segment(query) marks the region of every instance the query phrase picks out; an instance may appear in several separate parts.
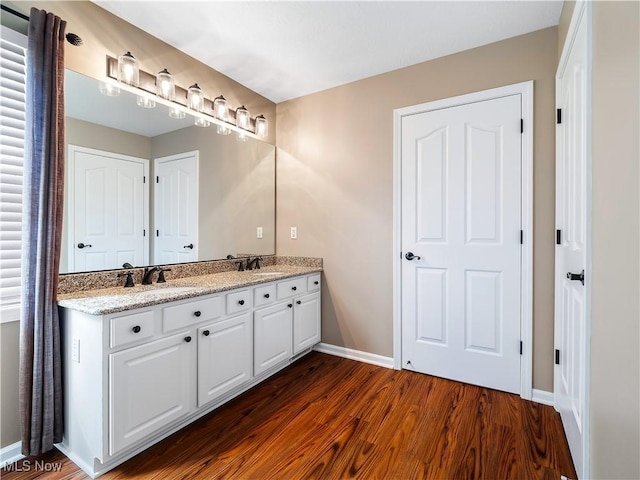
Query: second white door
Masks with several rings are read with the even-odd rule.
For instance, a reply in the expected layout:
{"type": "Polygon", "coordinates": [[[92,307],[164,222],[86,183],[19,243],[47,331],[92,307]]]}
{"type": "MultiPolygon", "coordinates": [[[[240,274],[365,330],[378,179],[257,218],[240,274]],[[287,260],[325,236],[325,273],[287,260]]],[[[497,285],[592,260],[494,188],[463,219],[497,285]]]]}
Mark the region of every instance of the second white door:
{"type": "Polygon", "coordinates": [[[154,159],[154,174],[155,178],[154,191],[154,248],[153,263],[160,264],[181,263],[197,261],[198,257],[198,224],[199,168],[198,164],[199,156],[198,151],[154,159]]]}
{"type": "Polygon", "coordinates": [[[401,125],[402,213],[402,367],[437,376],[520,394],[521,264],[521,95],[510,95],[402,117],[401,125]]]}

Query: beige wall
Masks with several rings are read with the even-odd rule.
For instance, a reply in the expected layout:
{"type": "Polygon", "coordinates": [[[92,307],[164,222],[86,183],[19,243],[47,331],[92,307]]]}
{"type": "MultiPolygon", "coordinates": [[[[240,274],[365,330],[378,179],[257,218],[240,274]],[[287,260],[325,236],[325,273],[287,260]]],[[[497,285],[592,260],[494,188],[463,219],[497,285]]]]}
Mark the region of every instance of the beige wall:
{"type": "Polygon", "coordinates": [[[392,217],[393,109],[528,80],[535,80],[534,172],[534,388],[551,391],[553,387],[553,364],[554,172],[555,167],[554,78],[557,62],[557,28],[543,30],[377,76],[282,103],[277,106],[278,183],[277,198],[277,253],[281,255],[308,255],[324,257],[325,283],[323,293],[323,342],[392,357],[392,255],[392,217]],[[298,226],[298,240],[289,239],[290,226],[298,226]]]}
{"type": "Polygon", "coordinates": [[[591,472],[593,478],[612,479],[640,479],[640,309],[639,302],[640,280],[639,268],[640,256],[639,158],[640,58],[640,2],[593,2],[593,74],[592,193],[592,280],[590,420],[591,424],[591,472]]]}

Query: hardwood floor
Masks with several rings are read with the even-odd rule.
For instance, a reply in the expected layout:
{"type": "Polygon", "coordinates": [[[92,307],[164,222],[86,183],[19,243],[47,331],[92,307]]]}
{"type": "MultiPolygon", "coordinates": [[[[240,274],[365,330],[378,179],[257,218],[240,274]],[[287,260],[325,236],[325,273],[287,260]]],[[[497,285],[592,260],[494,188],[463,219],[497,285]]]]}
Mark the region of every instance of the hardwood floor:
{"type": "MultiPolygon", "coordinates": [[[[101,477],[106,480],[137,479],[284,479],[288,480],[311,479],[560,479],[560,475],[576,478],[559,416],[553,408],[523,400],[517,396],[406,371],[396,371],[314,352],[272,378],[101,477]]],[[[15,471],[1,470],[2,480],[31,479],[84,479],[88,477],[62,454],[55,451],[29,461],[28,472],[23,462],[13,466],[15,471]],[[45,465],[61,470],[57,472],[42,472],[45,465]],[[36,460],[40,461],[40,470],[36,471],[36,460]]]]}

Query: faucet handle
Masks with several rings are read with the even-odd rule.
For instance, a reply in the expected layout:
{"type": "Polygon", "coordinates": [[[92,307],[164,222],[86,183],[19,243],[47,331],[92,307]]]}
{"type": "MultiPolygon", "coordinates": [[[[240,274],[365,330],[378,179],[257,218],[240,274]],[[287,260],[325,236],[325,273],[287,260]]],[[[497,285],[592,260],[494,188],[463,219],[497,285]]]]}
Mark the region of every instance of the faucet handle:
{"type": "Polygon", "coordinates": [[[171,268],[162,269],[162,267],[159,271],[157,282],[158,283],[166,283],[166,278],[165,280],[164,272],[169,271],[171,271],[171,268]]]}
{"type": "Polygon", "coordinates": [[[123,272],[118,274],[117,277],[127,276],[124,287],[127,288],[134,287],[135,285],[133,279],[133,275],[131,271],[126,271],[128,272],[123,272]]]}
{"type": "Polygon", "coordinates": [[[236,263],[238,266],[238,272],[243,271],[245,270],[242,259],[241,261],[237,262],[233,262],[236,263]]]}

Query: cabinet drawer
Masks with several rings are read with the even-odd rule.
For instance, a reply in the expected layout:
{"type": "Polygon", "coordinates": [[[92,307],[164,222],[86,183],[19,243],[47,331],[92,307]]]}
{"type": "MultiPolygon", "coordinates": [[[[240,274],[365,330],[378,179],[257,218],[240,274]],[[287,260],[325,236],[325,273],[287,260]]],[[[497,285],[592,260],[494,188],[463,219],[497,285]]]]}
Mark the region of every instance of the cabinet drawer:
{"type": "Polygon", "coordinates": [[[203,299],[173,306],[163,308],[163,332],[167,332],[205,321],[213,320],[224,315],[223,297],[219,296],[203,299]]]}
{"type": "Polygon", "coordinates": [[[248,310],[251,306],[251,291],[247,289],[233,292],[226,295],[226,306],[227,314],[229,315],[246,310],[248,310]]]}
{"type": "Polygon", "coordinates": [[[264,286],[254,287],[254,306],[257,307],[268,305],[272,303],[276,300],[276,288],[275,284],[269,284],[264,286]]]}
{"type": "Polygon", "coordinates": [[[306,287],[307,281],[306,277],[301,277],[295,278],[286,281],[278,282],[277,287],[277,296],[279,300],[291,297],[306,292],[306,287]]]}
{"type": "Polygon", "coordinates": [[[319,274],[314,274],[307,277],[307,291],[310,292],[318,291],[320,288],[321,275],[319,274]]]}
{"type": "Polygon", "coordinates": [[[110,322],[110,347],[114,348],[148,338],[154,335],[155,331],[155,318],[154,311],[150,310],[120,317],[112,318],[110,322]]]}

